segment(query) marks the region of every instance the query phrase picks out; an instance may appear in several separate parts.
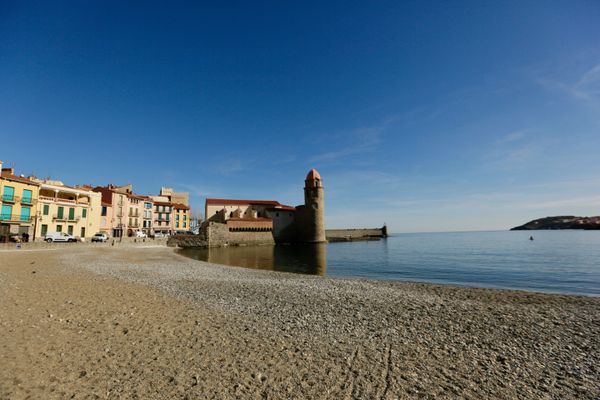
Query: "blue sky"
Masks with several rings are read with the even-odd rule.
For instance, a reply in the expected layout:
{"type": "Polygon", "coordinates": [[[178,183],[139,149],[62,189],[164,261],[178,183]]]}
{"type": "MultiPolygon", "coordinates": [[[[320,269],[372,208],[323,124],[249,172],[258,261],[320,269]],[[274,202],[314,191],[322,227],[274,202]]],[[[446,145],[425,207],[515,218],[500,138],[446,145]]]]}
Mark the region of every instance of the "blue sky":
{"type": "Polygon", "coordinates": [[[114,184],[133,183],[136,193],[156,193],[162,184],[190,192],[193,208],[202,210],[205,197],[276,199],[292,205],[301,204],[303,179],[312,166],[321,172],[326,188],[326,218],[328,227],[379,226],[385,222],[396,232],[504,229],[534,218],[558,214],[600,215],[600,1],[406,2],[162,2],[0,2],[0,159],[21,173],[61,179],[67,183],[114,184]]]}

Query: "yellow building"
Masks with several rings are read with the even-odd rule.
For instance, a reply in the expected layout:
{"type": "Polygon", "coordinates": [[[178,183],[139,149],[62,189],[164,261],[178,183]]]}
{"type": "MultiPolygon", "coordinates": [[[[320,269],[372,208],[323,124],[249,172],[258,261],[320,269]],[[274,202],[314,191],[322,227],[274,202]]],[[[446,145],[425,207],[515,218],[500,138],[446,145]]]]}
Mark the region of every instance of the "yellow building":
{"type": "Polygon", "coordinates": [[[34,240],[35,225],[36,205],[38,200],[39,184],[28,179],[22,176],[15,176],[13,168],[2,168],[2,163],[0,160],[0,195],[0,242],[10,241],[11,236],[15,241],[17,236],[21,240],[34,240]]]}
{"type": "Polygon", "coordinates": [[[172,222],[173,224],[173,230],[178,231],[186,231],[190,230],[190,207],[186,205],[182,204],[174,203],[173,206],[173,212],[174,218],[172,222]]]}
{"type": "Polygon", "coordinates": [[[70,187],[59,181],[37,180],[40,184],[38,206],[38,221],[36,231],[36,237],[41,238],[49,232],[64,232],[79,238],[85,238],[89,239],[100,230],[100,222],[102,209],[101,202],[101,194],[93,191],[91,187],[81,186],[70,187]]]}

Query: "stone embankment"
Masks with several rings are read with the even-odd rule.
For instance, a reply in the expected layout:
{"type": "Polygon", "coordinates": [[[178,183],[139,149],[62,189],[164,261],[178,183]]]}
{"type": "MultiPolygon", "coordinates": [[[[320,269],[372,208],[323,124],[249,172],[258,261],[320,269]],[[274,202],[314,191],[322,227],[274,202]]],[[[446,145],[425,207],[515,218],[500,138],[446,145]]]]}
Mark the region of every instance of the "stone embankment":
{"type": "Polygon", "coordinates": [[[167,244],[167,238],[158,238],[154,239],[150,238],[112,238],[105,242],[101,243],[97,242],[92,243],[91,241],[69,243],[63,242],[57,242],[49,243],[39,240],[31,242],[17,243],[0,243],[0,250],[36,250],[51,249],[74,248],[97,247],[111,247],[164,246],[167,244]]]}
{"type": "MultiPolygon", "coordinates": [[[[205,226],[199,235],[176,235],[169,238],[167,244],[170,247],[200,247],[202,248],[211,247],[238,246],[243,245],[274,245],[275,243],[272,232],[229,232],[227,225],[216,223],[210,223],[205,226]]],[[[387,237],[387,226],[381,228],[363,229],[336,229],[326,230],[326,238],[328,242],[342,242],[372,240],[379,240],[387,237]]]]}
{"type": "Polygon", "coordinates": [[[367,240],[379,240],[383,238],[387,237],[387,227],[383,226],[382,228],[362,229],[334,229],[326,230],[326,235],[327,241],[332,242],[348,241],[367,240]]]}

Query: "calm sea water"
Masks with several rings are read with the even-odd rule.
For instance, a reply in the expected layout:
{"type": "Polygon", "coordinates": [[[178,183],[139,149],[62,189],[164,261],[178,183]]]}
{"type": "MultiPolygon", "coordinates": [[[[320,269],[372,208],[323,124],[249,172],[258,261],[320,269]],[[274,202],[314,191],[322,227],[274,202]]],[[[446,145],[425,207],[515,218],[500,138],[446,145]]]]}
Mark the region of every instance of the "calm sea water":
{"type": "Polygon", "coordinates": [[[475,287],[487,287],[600,296],[600,231],[561,230],[557,231],[517,231],[397,234],[380,241],[337,243],[313,246],[266,246],[238,247],[204,250],[183,250],[182,254],[201,260],[236,266],[343,277],[355,277],[379,279],[441,283],[475,287]],[[534,241],[528,240],[530,235],[534,237],[534,241]]]}

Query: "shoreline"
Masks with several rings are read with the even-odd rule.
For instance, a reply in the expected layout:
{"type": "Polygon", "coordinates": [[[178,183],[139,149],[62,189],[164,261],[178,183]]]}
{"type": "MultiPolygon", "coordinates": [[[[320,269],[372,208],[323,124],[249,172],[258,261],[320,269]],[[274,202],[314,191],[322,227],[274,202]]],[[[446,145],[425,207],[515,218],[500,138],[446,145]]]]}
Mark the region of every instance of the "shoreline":
{"type": "MultiPolygon", "coordinates": [[[[600,298],[600,294],[585,292],[577,292],[557,291],[532,288],[520,288],[504,286],[495,286],[476,283],[469,285],[458,282],[427,280],[415,280],[377,277],[354,275],[331,275],[326,273],[322,278],[348,280],[361,280],[377,282],[388,282],[407,283],[445,286],[470,289],[485,289],[505,291],[513,291],[527,293],[532,293],[568,296],[578,296],[600,298]]],[[[194,248],[185,248],[173,247],[174,253],[187,259],[203,263],[231,268],[239,268],[267,272],[274,272],[296,274],[307,276],[311,276],[316,274],[302,272],[270,269],[269,267],[243,266],[202,260],[182,253],[195,250],[194,248]]],[[[279,245],[255,245],[262,247],[274,247],[279,245]]],[[[232,246],[235,250],[240,246],[232,246]]],[[[198,248],[202,250],[208,250],[203,248],[198,248]]],[[[224,248],[219,248],[216,250],[221,250],[224,248]]],[[[343,243],[341,242],[331,242],[334,243],[343,243]]]]}
{"type": "Polygon", "coordinates": [[[211,264],[187,258],[166,247],[88,247],[59,252],[0,252],[0,288],[6,292],[0,312],[0,335],[7,340],[0,349],[0,362],[10,366],[0,373],[0,397],[14,398],[31,397],[61,398],[60,393],[77,398],[95,394],[100,398],[121,397],[164,398],[249,398],[409,398],[426,396],[477,398],[597,398],[600,394],[600,299],[592,296],[553,294],[489,288],[474,288],[437,284],[310,276],[211,264]]]}

